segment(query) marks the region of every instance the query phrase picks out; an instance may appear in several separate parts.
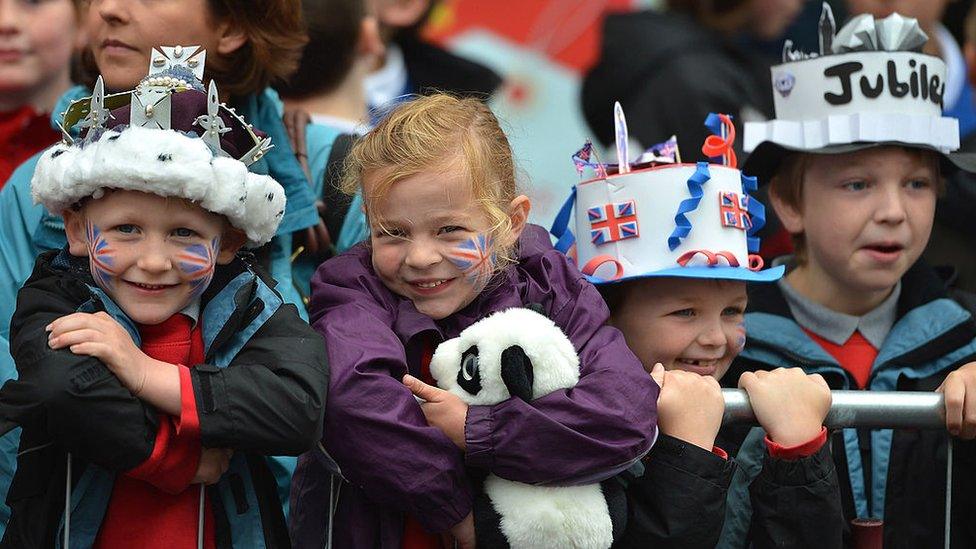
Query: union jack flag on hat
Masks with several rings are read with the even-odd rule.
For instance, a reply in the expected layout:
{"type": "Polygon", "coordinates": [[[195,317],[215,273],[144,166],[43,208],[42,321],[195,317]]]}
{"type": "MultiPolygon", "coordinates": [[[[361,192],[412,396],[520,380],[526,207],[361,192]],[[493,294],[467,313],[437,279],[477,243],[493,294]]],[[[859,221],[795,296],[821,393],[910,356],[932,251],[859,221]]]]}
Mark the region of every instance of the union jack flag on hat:
{"type": "Polygon", "coordinates": [[[619,203],[607,204],[587,209],[587,213],[591,228],[591,241],[595,244],[599,245],[639,236],[639,232],[634,199],[619,203]]]}

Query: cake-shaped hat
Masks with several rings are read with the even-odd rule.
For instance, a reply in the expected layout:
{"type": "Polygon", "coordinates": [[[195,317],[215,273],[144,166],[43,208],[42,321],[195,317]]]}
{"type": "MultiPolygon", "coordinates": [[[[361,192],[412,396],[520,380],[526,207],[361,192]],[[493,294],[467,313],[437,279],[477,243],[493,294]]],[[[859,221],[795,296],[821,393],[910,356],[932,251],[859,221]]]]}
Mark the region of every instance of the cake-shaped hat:
{"type": "Polygon", "coordinates": [[[285,210],[285,194],[281,185],[269,176],[250,173],[247,167],[261,158],[272,147],[270,140],[252,127],[233,110],[220,103],[216,84],[212,81],[207,89],[202,82],[206,51],[196,46],[176,46],[153,49],[148,74],[133,91],[106,95],[101,77],[97,81],[92,96],[72,103],[61,118],[63,140],[45,151],[39,160],[31,184],[33,200],[56,214],[87,197],[99,197],[107,189],[131,190],[191,200],[207,210],[225,216],[231,225],[245,233],[250,245],[262,245],[274,236],[285,210]],[[84,130],[78,139],[71,137],[76,125],[84,130]]]}
{"type": "Polygon", "coordinates": [[[615,108],[617,164],[603,164],[597,161],[589,143],[574,156],[578,171],[591,166],[598,177],[577,184],[558,215],[550,232],[557,238],[556,248],[575,258],[581,271],[595,284],[610,283],[645,277],[685,277],[767,282],[782,277],[784,266],[763,270],[763,260],[758,256],[759,240],[755,233],[765,224],[764,206],[748,194],[756,188],[756,179],[738,171],[733,147],[735,132],[730,116],[710,114],[704,123],[711,133],[701,150],[712,162],[681,163],[674,138],[650,149],[631,163],[629,154],[626,121],[619,103],[615,108]],[[569,226],[575,221],[575,233],[569,226]]]}
{"type": "Polygon", "coordinates": [[[820,24],[820,53],[795,52],[790,41],[784,45],[783,63],[770,68],[776,119],[764,122],[746,122],[744,133],[744,150],[751,153],[744,166],[745,170],[764,181],[775,172],[784,156],[790,152],[829,154],[843,153],[886,144],[929,149],[939,153],[954,166],[971,172],[976,166],[973,155],[954,153],[959,147],[958,121],[942,115],[947,66],[941,59],[920,52],[928,38],[914,19],[894,13],[879,21],[867,13],[854,17],[836,33],[834,18],[829,5],[824,1],[820,24]]]}

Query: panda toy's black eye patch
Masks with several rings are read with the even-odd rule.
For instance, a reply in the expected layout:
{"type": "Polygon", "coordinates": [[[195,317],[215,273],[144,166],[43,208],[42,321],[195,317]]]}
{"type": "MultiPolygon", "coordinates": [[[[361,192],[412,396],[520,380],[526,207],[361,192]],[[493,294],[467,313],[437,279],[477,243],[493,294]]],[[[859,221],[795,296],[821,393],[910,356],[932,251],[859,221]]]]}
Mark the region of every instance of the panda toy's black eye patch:
{"type": "Polygon", "coordinates": [[[458,385],[468,393],[472,395],[478,394],[482,388],[477,345],[473,346],[462,353],[457,378],[458,385]]]}

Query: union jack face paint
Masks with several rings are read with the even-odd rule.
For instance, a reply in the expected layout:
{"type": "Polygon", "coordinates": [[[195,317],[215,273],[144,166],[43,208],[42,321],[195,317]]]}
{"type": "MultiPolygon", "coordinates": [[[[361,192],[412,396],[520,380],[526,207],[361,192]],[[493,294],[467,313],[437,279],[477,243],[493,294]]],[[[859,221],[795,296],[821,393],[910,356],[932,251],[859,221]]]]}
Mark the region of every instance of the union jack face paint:
{"type": "Polygon", "coordinates": [[[207,287],[212,279],[216,262],[216,253],[220,246],[219,237],[214,237],[208,245],[200,244],[194,244],[186,247],[177,255],[177,262],[180,270],[184,273],[184,277],[190,285],[194,296],[199,296],[207,287]]]}
{"type": "Polygon", "coordinates": [[[114,267],[115,259],[115,250],[106,239],[101,229],[90,221],[86,221],[87,238],[89,249],[89,253],[90,269],[93,276],[100,285],[106,288],[111,286],[112,280],[117,275],[114,267]]]}
{"type": "Polygon", "coordinates": [[[493,273],[496,261],[493,249],[493,242],[490,236],[483,234],[478,234],[468,239],[445,253],[448,260],[461,270],[468,282],[476,286],[487,283],[493,273]]]}

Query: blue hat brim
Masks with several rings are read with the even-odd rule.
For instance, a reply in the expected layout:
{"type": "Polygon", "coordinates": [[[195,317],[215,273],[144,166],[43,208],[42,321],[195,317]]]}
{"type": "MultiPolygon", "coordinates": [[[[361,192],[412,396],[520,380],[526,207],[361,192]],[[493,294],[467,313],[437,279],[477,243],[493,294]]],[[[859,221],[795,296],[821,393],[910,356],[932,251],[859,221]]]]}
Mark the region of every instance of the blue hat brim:
{"type": "Polygon", "coordinates": [[[610,280],[588,275],[583,275],[594,285],[612,284],[644,278],[673,277],[727,280],[749,282],[773,282],[781,278],[785,271],[785,265],[781,265],[760,271],[753,271],[740,267],[718,266],[712,267],[706,266],[676,267],[610,280]]]}

